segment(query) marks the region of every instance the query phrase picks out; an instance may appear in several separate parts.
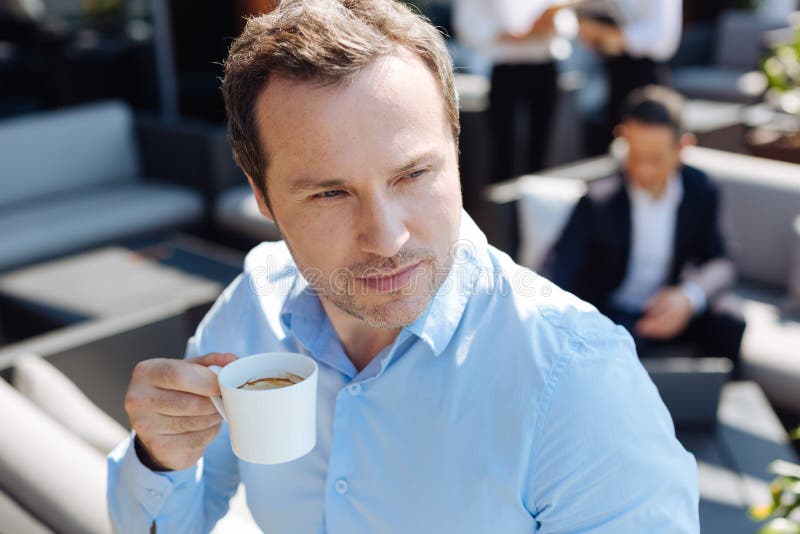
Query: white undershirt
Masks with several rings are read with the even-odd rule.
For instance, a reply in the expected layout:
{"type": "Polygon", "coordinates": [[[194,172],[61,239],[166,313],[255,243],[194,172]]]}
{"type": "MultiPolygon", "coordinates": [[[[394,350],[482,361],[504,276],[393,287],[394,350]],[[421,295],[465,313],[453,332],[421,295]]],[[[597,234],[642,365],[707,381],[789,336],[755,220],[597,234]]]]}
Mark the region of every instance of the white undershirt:
{"type": "Polygon", "coordinates": [[[655,198],[645,190],[631,184],[627,186],[631,208],[631,245],[625,277],[622,283],[611,296],[612,306],[631,312],[640,312],[646,302],[662,288],[667,280],[672,260],[675,226],[678,207],[684,194],[680,175],[674,173],[669,179],[666,189],[660,198],[655,198]]]}

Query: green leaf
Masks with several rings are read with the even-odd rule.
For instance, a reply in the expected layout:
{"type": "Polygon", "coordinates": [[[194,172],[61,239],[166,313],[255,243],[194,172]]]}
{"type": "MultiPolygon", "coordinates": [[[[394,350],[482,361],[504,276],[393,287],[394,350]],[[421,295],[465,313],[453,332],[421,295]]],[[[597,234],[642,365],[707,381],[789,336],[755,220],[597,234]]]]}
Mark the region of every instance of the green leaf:
{"type": "Polygon", "coordinates": [[[794,522],[784,518],[778,518],[771,521],[759,530],[758,534],[800,534],[800,525],[794,522]]]}
{"type": "MultiPolygon", "coordinates": [[[[800,440],[800,427],[797,427],[790,431],[789,436],[790,440],[791,440],[795,441],[800,440]]],[[[800,35],[799,34],[798,41],[798,45],[800,45],[800,35]]],[[[798,48],[798,54],[800,54],[800,46],[798,48]]]]}

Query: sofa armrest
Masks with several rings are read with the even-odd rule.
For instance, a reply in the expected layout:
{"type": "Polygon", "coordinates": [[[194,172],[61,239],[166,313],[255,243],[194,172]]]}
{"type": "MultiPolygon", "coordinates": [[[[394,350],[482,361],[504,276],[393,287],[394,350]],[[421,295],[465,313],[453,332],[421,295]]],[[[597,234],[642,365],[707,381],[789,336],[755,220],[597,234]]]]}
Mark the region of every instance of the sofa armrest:
{"type": "Polygon", "coordinates": [[[793,220],[792,231],[792,236],[790,244],[790,260],[787,284],[789,294],[792,308],[800,311],[800,214],[793,220]]]}
{"type": "Polygon", "coordinates": [[[175,123],[169,123],[153,117],[138,116],[136,122],[136,130],[140,153],[142,173],[146,177],[188,187],[201,192],[207,200],[211,200],[221,191],[231,186],[246,183],[244,175],[233,160],[230,144],[227,139],[227,132],[224,126],[195,120],[186,120],[175,123]]]}

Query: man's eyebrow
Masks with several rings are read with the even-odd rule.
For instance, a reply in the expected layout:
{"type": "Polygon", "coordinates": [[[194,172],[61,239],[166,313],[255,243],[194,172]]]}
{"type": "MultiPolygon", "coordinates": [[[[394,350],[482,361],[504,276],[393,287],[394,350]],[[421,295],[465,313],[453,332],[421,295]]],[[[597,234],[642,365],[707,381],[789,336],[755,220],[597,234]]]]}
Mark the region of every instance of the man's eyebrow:
{"type": "MultiPolygon", "coordinates": [[[[321,180],[315,180],[311,178],[302,178],[292,181],[288,186],[290,193],[298,193],[318,189],[324,189],[345,186],[348,182],[344,179],[336,178],[321,180]]],[[[433,159],[437,156],[437,151],[433,150],[422,153],[417,156],[389,172],[392,176],[406,172],[418,166],[421,162],[433,159]]]]}

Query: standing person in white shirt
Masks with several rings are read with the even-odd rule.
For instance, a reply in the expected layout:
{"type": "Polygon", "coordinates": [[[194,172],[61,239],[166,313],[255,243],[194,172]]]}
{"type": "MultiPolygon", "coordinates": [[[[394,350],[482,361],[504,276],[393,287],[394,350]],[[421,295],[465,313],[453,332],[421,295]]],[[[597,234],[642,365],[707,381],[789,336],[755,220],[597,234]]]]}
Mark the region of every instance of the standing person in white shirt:
{"type": "Polygon", "coordinates": [[[719,192],[704,172],[681,163],[680,154],[683,147],[692,143],[692,138],[680,130],[681,96],[666,87],[649,86],[634,91],[624,105],[622,122],[616,132],[627,141],[628,152],[620,173],[590,183],[586,194],[578,204],[546,263],[545,273],[560,286],[590,302],[615,322],[627,328],[633,336],[640,356],[656,355],[666,345],[676,342],[698,344],[704,355],[729,358],[735,363],[734,374],[738,372],[739,351],[745,326],[741,314],[730,298],[721,298],[735,279],[735,267],[727,255],[727,248],[719,220],[719,192]]]}
{"type": "Polygon", "coordinates": [[[557,78],[556,59],[568,56],[571,50],[569,41],[557,22],[558,5],[549,0],[454,0],[454,25],[457,37],[465,44],[473,48],[493,63],[491,78],[490,104],[493,162],[491,182],[503,181],[519,174],[537,171],[543,167],[557,94],[557,78]],[[523,148],[518,137],[522,120],[528,127],[528,141],[523,148]]]}
{"type": "Polygon", "coordinates": [[[579,24],[579,36],[583,43],[599,53],[603,58],[609,84],[609,92],[606,110],[604,134],[597,139],[597,147],[590,147],[591,152],[605,152],[612,135],[612,130],[619,120],[620,108],[630,91],[651,84],[667,84],[669,76],[665,62],[674,55],[679,44],[682,28],[682,2],[678,0],[583,0],[576,8],[579,24]]]}

